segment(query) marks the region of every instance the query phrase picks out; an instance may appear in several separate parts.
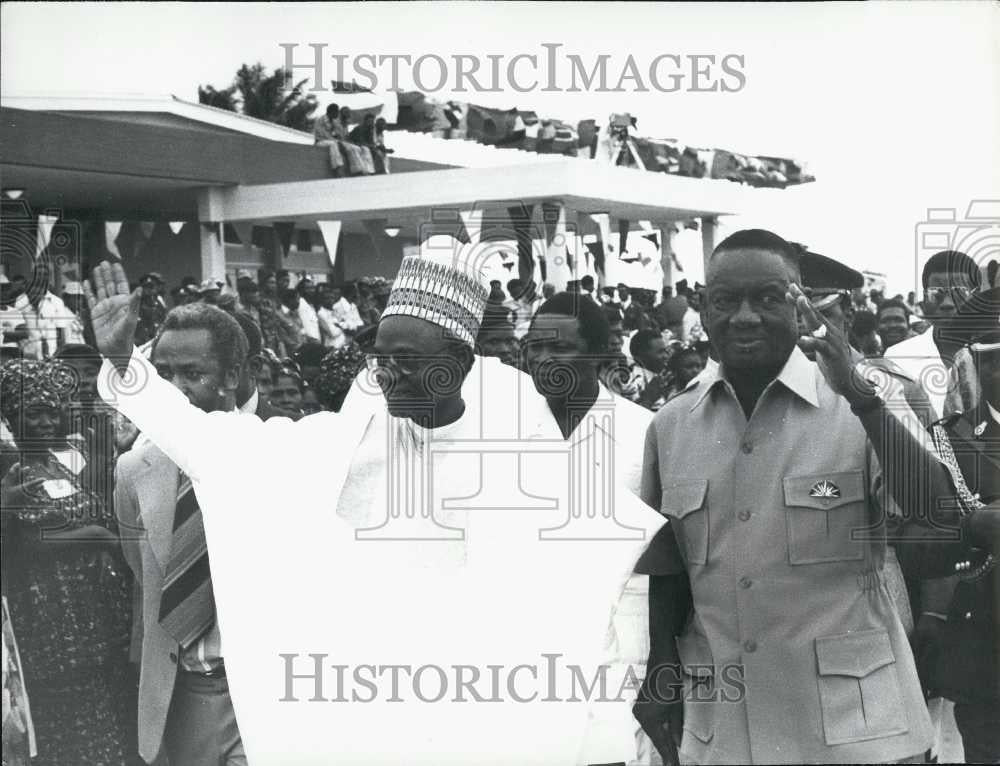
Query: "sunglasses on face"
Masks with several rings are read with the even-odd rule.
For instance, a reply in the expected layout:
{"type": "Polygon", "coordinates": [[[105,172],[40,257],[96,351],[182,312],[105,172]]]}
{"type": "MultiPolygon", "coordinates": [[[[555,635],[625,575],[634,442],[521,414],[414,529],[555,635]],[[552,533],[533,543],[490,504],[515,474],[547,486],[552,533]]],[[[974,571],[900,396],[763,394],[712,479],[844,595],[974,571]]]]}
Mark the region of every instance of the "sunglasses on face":
{"type": "Polygon", "coordinates": [[[925,296],[928,301],[936,304],[940,304],[944,302],[946,296],[950,295],[953,301],[966,300],[974,293],[974,289],[966,286],[953,286],[949,287],[943,287],[929,288],[925,290],[925,296]]]}

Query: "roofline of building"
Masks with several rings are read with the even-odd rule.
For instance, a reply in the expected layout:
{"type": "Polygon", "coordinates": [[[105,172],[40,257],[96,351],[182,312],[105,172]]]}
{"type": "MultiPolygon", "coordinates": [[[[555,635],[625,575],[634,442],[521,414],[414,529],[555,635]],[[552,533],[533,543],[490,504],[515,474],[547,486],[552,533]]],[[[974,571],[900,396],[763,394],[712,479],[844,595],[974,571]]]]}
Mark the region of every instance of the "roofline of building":
{"type": "Polygon", "coordinates": [[[112,94],[86,93],[4,92],[0,98],[0,103],[3,107],[37,111],[66,112],[82,111],[166,113],[214,126],[270,140],[306,145],[313,145],[313,137],[308,133],[238,113],[203,104],[190,102],[169,94],[112,94]]]}

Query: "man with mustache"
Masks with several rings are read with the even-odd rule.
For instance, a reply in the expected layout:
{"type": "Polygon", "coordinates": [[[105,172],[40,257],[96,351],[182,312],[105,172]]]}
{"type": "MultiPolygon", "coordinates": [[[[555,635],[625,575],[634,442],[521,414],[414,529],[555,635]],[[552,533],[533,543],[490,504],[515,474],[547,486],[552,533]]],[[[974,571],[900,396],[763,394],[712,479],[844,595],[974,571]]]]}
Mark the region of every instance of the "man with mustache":
{"type": "Polygon", "coordinates": [[[925,513],[950,492],[944,469],[880,399],[873,384],[857,371],[844,332],[815,310],[801,290],[801,250],[768,230],[747,230],[733,234],[717,246],[707,266],[707,297],[702,316],[720,366],[707,370],[656,414],[648,434],[641,496],[671,519],[657,560],[651,563],[651,652],[647,682],[636,714],[670,757],[661,726],[676,707],[678,690],[669,675],[680,661],[684,694],[683,732],[674,717],[667,728],[687,759],[700,763],[888,762],[923,754],[930,742],[930,724],[904,630],[884,582],[885,517],[877,500],[882,485],[913,514],[925,513]],[[734,673],[743,680],[742,695],[718,694],[734,673]],[[802,313],[808,334],[799,338],[796,313],[802,313]],[[906,487],[918,475],[927,478],[922,487],[906,487]],[[816,352],[813,365],[802,351],[816,352]]]}

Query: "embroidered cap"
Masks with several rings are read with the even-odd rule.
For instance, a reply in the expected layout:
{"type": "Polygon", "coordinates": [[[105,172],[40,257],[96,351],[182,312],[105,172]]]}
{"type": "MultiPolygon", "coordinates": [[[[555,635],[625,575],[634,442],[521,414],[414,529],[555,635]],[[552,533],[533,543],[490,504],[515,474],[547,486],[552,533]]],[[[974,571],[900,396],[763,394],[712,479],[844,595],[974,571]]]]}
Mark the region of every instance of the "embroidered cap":
{"type": "Polygon", "coordinates": [[[404,257],[381,318],[394,315],[417,317],[443,327],[472,347],[478,333],[489,291],[483,283],[482,271],[472,260],[472,247],[461,243],[451,235],[433,235],[421,245],[421,255],[404,257]]]}

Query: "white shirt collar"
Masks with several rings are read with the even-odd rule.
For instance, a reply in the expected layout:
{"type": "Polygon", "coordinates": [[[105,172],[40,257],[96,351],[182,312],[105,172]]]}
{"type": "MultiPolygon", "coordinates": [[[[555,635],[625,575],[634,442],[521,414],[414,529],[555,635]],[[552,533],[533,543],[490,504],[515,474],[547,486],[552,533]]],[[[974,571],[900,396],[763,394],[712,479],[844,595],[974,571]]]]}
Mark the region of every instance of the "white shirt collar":
{"type": "Polygon", "coordinates": [[[987,401],[986,403],[990,414],[993,420],[996,424],[1000,425],[1000,413],[987,401]]]}
{"type": "Polygon", "coordinates": [[[255,414],[259,403],[259,392],[255,389],[249,399],[241,406],[237,408],[237,411],[242,414],[255,414]]]}

